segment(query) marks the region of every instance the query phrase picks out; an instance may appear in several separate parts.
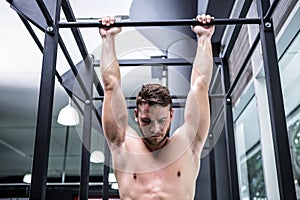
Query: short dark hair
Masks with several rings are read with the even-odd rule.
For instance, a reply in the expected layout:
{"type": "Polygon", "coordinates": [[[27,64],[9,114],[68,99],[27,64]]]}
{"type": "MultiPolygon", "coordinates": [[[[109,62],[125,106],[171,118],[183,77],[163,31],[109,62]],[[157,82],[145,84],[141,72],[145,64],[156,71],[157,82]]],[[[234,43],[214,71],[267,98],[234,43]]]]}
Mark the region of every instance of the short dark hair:
{"type": "Polygon", "coordinates": [[[136,98],[136,105],[137,107],[142,104],[147,104],[151,106],[157,104],[162,106],[165,107],[169,105],[170,105],[170,111],[172,108],[172,99],[170,95],[169,89],[165,86],[158,84],[152,84],[154,83],[150,84],[143,85],[136,98]]]}

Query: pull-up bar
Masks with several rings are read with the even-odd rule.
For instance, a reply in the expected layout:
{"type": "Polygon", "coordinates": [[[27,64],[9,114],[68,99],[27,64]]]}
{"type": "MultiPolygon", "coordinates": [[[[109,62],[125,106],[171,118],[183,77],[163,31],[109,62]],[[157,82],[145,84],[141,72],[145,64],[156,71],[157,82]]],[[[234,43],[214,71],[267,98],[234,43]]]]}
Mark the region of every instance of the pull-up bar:
{"type": "MultiPolygon", "coordinates": [[[[175,26],[196,25],[204,25],[195,19],[178,19],[176,20],[165,20],[143,21],[116,21],[111,27],[127,27],[146,26],[175,26]]],[[[208,24],[213,25],[218,25],[249,24],[260,24],[262,19],[258,18],[237,18],[235,19],[215,19],[213,20],[208,24]]],[[[95,27],[102,27],[103,25],[99,22],[59,22],[59,27],[61,28],[80,27],[84,28],[95,27]]]]}

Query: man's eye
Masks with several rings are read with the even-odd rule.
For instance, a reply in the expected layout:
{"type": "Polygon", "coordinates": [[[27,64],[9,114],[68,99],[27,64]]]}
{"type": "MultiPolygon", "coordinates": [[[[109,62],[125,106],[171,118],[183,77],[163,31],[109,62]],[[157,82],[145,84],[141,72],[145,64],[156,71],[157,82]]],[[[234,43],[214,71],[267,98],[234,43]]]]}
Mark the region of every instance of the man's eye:
{"type": "Polygon", "coordinates": [[[150,123],[152,121],[148,119],[142,119],[140,120],[144,123],[150,123]]]}
{"type": "Polygon", "coordinates": [[[166,119],[160,119],[158,122],[158,123],[163,124],[166,122],[166,119]]]}

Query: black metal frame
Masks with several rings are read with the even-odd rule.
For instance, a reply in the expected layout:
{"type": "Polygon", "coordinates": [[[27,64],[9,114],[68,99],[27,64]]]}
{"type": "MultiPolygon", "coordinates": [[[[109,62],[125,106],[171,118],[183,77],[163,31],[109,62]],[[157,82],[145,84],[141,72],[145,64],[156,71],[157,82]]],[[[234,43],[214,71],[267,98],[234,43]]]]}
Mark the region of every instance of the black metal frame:
{"type": "MultiPolygon", "coordinates": [[[[92,91],[91,89],[94,83],[100,96],[103,96],[103,90],[97,77],[94,72],[93,66],[97,64],[90,59],[82,37],[78,27],[100,27],[102,23],[96,22],[77,22],[68,0],[43,0],[28,0],[31,4],[39,9],[36,16],[32,17],[29,13],[26,6],[21,6],[23,2],[19,0],[7,0],[20,16],[24,24],[37,44],[40,50],[43,51],[43,65],[42,70],[35,143],[30,194],[30,200],[41,200],[45,199],[50,137],[52,117],[54,86],[54,78],[55,74],[61,84],[62,79],[55,69],[56,67],[57,46],[60,45],[72,70],[78,81],[85,95],[85,109],[80,113],[84,113],[84,132],[90,133],[91,127],[91,117],[93,108],[92,99],[92,91]],[[81,79],[68,53],[58,32],[59,28],[71,28],[73,34],[86,65],[91,82],[84,84],[81,79]],[[35,25],[45,32],[45,42],[43,47],[34,33],[27,20],[31,21],[35,25]],[[61,6],[65,14],[68,22],[59,22],[60,10],[61,6]]],[[[216,19],[211,23],[216,25],[237,24],[229,44],[222,59],[223,63],[223,84],[226,93],[224,100],[226,102],[225,111],[225,119],[227,138],[227,154],[229,158],[228,167],[231,178],[230,181],[231,185],[230,194],[233,199],[239,199],[239,194],[236,164],[234,136],[232,114],[231,95],[245,67],[242,67],[235,80],[233,85],[230,86],[228,73],[226,63],[239,33],[242,24],[256,24],[260,26],[260,40],[262,44],[264,67],[266,75],[268,97],[270,109],[270,116],[271,120],[278,177],[279,191],[281,199],[296,199],[289,149],[287,132],[277,59],[273,26],[271,18],[273,12],[279,0],[277,0],[270,6],[269,0],[257,0],[257,4],[259,12],[259,18],[248,19],[244,18],[249,9],[252,0],[246,0],[239,19],[216,19]]],[[[115,23],[114,26],[169,26],[196,25],[200,23],[194,20],[187,19],[188,20],[146,21],[120,21],[115,23]]],[[[87,138],[84,139],[88,145],[83,147],[80,195],[80,199],[87,199],[88,195],[89,157],[89,149],[90,134],[85,134],[87,138]]],[[[108,183],[107,179],[109,168],[104,168],[104,183],[103,196],[108,200],[108,183]]],[[[243,64],[248,62],[255,47],[259,40],[258,36],[243,64]]],[[[163,63],[156,63],[162,65],[172,65],[172,60],[164,59],[163,63]]],[[[133,64],[144,60],[131,62],[124,61],[128,65],[133,64]]],[[[97,118],[101,124],[100,114],[95,111],[97,118]]],[[[72,91],[65,88],[69,96],[72,96],[72,91]]],[[[106,156],[109,155],[106,145],[106,156]]],[[[145,65],[145,62],[138,64],[145,65]]]]}
{"type": "MultiPolygon", "coordinates": [[[[239,190],[239,185],[237,169],[237,164],[235,144],[234,126],[232,108],[232,101],[230,96],[225,96],[224,101],[224,107],[225,123],[226,143],[227,157],[228,161],[227,166],[229,187],[230,189],[230,199],[240,199],[239,190]]],[[[221,74],[222,72],[222,78],[223,80],[225,93],[229,92],[230,85],[229,68],[228,63],[224,60],[223,59],[221,74]]]]}
{"type": "MultiPolygon", "coordinates": [[[[174,20],[163,20],[157,21],[159,20],[151,21],[117,21],[109,27],[127,27],[146,26],[178,26],[199,25],[204,25],[198,21],[194,19],[182,19],[176,20],[172,19],[174,20]]],[[[237,19],[214,19],[210,24],[216,25],[233,24],[259,24],[261,19],[257,18],[239,18],[237,19]]],[[[99,27],[103,27],[103,25],[99,22],[59,22],[59,27],[62,28],[78,27],[84,28],[99,27]]]]}
{"type": "Polygon", "coordinates": [[[87,87],[88,97],[85,102],[84,109],[84,118],[83,127],[84,133],[82,137],[82,156],[81,167],[80,188],[80,199],[88,199],[89,183],[90,158],[91,133],[92,123],[92,114],[93,108],[92,104],[93,88],[93,76],[94,74],[92,62],[88,62],[89,66],[84,66],[87,70],[87,77],[86,83],[87,87]]]}
{"type": "Polygon", "coordinates": [[[296,195],[293,174],[289,145],[289,140],[287,131],[287,127],[284,108],[283,99],[280,76],[279,68],[277,58],[276,46],[272,19],[263,17],[267,15],[271,15],[269,11],[270,6],[270,2],[267,0],[256,0],[258,13],[262,20],[260,27],[260,36],[263,55],[264,71],[265,71],[268,99],[270,114],[275,156],[277,173],[278,177],[279,194],[281,199],[296,199],[296,195]]]}
{"type": "MultiPolygon", "coordinates": [[[[50,138],[51,130],[52,115],[53,105],[54,89],[55,77],[55,70],[57,53],[58,39],[58,27],[56,26],[51,33],[46,32],[45,37],[45,43],[43,53],[45,55],[49,55],[43,57],[43,61],[41,79],[38,110],[36,133],[33,160],[31,185],[39,186],[43,187],[31,187],[30,195],[30,199],[35,200],[41,199],[45,199],[46,195],[46,190],[47,174],[49,155],[50,138]]],[[[60,9],[61,1],[59,0],[55,2],[55,8],[54,12],[55,14],[51,16],[54,20],[54,24],[59,21],[60,13],[60,9]]]]}

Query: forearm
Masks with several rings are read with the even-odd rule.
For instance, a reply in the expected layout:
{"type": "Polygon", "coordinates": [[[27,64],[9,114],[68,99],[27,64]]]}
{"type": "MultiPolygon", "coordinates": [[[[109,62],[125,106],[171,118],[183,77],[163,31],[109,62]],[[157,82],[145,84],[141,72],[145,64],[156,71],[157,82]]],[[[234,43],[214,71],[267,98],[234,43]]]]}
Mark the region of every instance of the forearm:
{"type": "Polygon", "coordinates": [[[108,37],[102,37],[103,44],[102,42],[101,62],[100,64],[102,80],[103,80],[105,94],[104,95],[102,119],[104,133],[109,142],[115,145],[120,145],[124,141],[128,118],[127,113],[127,108],[124,96],[120,87],[120,71],[115,49],[115,40],[113,35],[108,37]]]}
{"type": "Polygon", "coordinates": [[[114,36],[110,37],[102,37],[102,45],[101,60],[100,64],[101,74],[105,90],[106,89],[113,89],[116,85],[116,84],[120,85],[120,73],[119,64],[116,56],[115,45],[115,40],[114,36]]]}
{"type": "Polygon", "coordinates": [[[211,36],[203,35],[202,36],[198,36],[198,43],[196,55],[194,61],[191,78],[191,85],[193,86],[196,80],[200,78],[206,85],[208,89],[211,79],[212,76],[213,62],[212,48],[211,41],[211,36]]]}

